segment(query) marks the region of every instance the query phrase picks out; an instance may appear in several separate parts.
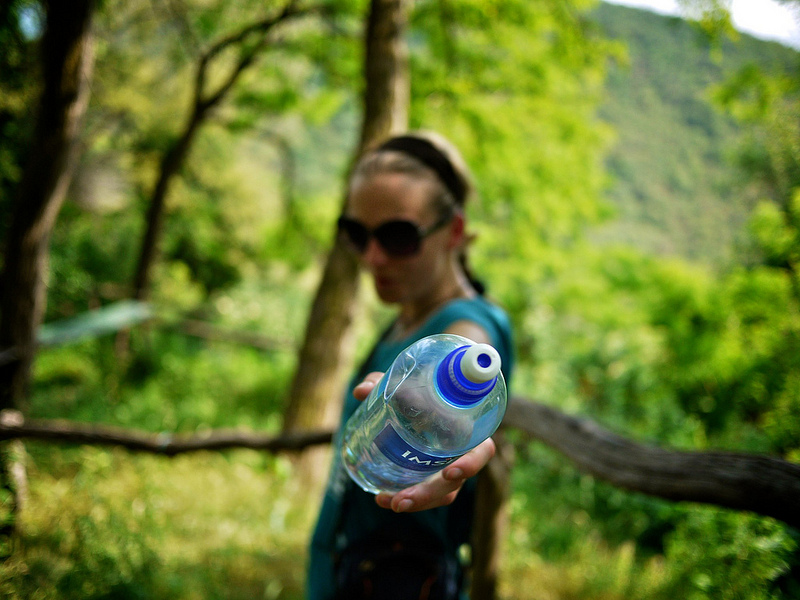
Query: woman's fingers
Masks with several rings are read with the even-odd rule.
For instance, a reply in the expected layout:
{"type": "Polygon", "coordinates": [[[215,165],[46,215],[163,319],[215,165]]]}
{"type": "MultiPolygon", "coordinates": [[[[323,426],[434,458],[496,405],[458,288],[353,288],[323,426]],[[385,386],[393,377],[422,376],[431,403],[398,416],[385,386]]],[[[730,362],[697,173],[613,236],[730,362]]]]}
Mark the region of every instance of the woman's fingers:
{"type": "Polygon", "coordinates": [[[494,455],[496,451],[496,446],[492,438],[489,438],[483,442],[447,467],[441,472],[445,480],[464,480],[477,474],[489,461],[494,455]]]}
{"type": "Polygon", "coordinates": [[[369,394],[382,377],[384,373],[380,372],[371,372],[365,376],[365,378],[357,385],[353,388],[353,394],[356,399],[363,401],[369,394]]]}
{"type": "Polygon", "coordinates": [[[400,491],[394,494],[383,493],[376,496],[376,502],[380,507],[392,510],[396,512],[414,512],[447,505],[453,502],[466,479],[475,475],[482,469],[495,454],[496,447],[493,440],[489,438],[472,450],[435,475],[418,484],[400,491]]]}

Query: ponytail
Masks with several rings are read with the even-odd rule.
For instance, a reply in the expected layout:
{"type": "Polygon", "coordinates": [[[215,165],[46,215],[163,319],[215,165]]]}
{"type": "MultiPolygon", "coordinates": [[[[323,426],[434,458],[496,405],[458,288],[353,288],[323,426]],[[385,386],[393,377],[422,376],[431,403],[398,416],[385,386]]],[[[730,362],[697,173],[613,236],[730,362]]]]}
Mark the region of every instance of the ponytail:
{"type": "Polygon", "coordinates": [[[459,263],[470,284],[480,296],[484,296],[486,291],[486,285],[474,275],[469,264],[466,248],[464,248],[459,254],[459,263]]]}

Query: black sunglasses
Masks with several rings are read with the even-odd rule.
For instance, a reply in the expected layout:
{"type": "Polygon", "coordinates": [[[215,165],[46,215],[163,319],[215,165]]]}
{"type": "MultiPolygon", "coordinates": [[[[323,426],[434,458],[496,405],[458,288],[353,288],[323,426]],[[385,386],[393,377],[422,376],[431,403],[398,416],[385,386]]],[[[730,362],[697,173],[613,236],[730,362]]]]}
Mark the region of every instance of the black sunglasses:
{"type": "Polygon", "coordinates": [[[346,239],[357,253],[362,254],[367,248],[370,238],[374,237],[386,253],[393,257],[410,257],[419,251],[423,239],[449,222],[453,217],[452,211],[441,216],[436,222],[427,228],[423,228],[413,222],[405,220],[393,220],[385,222],[371,230],[358,221],[344,216],[340,217],[337,222],[338,230],[343,233],[346,239]]]}

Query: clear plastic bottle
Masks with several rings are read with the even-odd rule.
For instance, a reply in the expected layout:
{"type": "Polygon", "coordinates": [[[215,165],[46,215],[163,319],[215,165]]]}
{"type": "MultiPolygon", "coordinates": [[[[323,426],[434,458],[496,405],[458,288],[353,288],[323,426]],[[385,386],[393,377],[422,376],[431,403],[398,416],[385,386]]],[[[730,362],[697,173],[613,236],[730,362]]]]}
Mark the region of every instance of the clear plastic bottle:
{"type": "Polygon", "coordinates": [[[500,369],[502,359],[491,345],[475,343],[464,337],[447,334],[438,334],[420,339],[401,352],[368,397],[346,423],[341,442],[341,456],[349,476],[364,490],[373,493],[398,491],[426,479],[492,435],[499,425],[505,413],[507,401],[506,385],[500,369]]]}

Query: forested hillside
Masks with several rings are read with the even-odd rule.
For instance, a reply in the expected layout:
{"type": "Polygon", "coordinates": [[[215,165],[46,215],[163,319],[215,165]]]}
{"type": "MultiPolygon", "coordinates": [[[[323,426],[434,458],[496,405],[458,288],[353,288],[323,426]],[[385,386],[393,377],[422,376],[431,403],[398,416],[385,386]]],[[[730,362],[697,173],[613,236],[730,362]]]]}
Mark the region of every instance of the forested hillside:
{"type": "Polygon", "coordinates": [[[598,239],[625,242],[652,253],[682,256],[714,264],[729,263],[735,252],[741,259],[743,224],[757,199],[743,176],[734,154],[741,142],[741,128],[713,105],[712,89],[750,63],[769,71],[790,72],[798,67],[799,54],[791,48],[742,34],[737,40],[725,39],[713,46],[699,29],[683,19],[601,2],[592,16],[607,37],[622,42],[626,48],[621,59],[612,61],[600,114],[616,131],[616,141],[606,162],[612,179],[609,195],[618,212],[618,218],[597,232],[598,239]]]}

